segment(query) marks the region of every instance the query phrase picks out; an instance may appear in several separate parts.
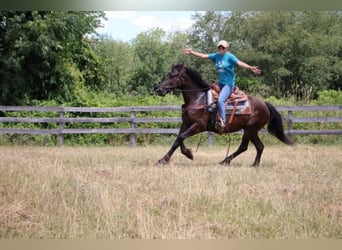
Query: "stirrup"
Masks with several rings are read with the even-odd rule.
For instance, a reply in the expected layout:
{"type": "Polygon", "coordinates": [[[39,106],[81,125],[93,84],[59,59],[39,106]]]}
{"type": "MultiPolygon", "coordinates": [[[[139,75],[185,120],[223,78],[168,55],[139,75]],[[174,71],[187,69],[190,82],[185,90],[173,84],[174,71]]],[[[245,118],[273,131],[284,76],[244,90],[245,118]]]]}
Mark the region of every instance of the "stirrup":
{"type": "Polygon", "coordinates": [[[215,124],[215,129],[219,131],[219,132],[223,132],[225,128],[225,124],[222,118],[220,116],[219,121],[218,120],[215,124]]]}
{"type": "Polygon", "coordinates": [[[209,104],[207,108],[207,111],[210,113],[214,113],[216,111],[217,107],[216,102],[212,102],[214,103],[209,104]]]}

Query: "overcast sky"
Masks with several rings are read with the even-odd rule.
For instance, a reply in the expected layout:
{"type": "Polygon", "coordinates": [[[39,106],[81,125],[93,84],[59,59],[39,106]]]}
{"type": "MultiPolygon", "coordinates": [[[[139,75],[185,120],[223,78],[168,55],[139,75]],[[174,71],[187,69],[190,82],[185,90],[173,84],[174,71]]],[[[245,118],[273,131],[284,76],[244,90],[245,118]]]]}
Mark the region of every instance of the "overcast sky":
{"type": "Polygon", "coordinates": [[[106,11],[106,16],[108,20],[103,22],[104,27],[96,30],[101,34],[104,34],[110,36],[115,40],[119,40],[123,41],[128,42],[135,38],[140,32],[146,31],[152,28],[160,28],[167,32],[176,31],[184,31],[190,28],[194,22],[191,17],[197,12],[193,11],[106,11]]]}

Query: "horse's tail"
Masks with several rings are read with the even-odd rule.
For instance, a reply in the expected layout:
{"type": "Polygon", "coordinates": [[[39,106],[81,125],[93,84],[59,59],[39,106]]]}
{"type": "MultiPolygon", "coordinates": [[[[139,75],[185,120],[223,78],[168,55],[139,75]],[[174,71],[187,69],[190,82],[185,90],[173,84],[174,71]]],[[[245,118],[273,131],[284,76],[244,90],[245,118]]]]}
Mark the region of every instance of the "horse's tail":
{"type": "Polygon", "coordinates": [[[267,102],[265,102],[270,112],[270,118],[267,129],[268,129],[269,133],[270,133],[286,144],[291,145],[293,145],[293,142],[284,134],[284,130],[282,120],[282,118],[280,114],[273,105],[267,102]]]}

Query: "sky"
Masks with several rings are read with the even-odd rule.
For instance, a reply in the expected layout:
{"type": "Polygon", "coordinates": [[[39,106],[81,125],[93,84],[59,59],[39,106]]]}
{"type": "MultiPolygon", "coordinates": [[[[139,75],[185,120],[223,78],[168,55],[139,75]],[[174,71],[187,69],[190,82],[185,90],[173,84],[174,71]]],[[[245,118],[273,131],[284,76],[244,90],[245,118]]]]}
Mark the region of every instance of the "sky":
{"type": "Polygon", "coordinates": [[[103,20],[101,24],[105,27],[97,29],[98,34],[106,35],[111,37],[115,40],[121,40],[119,41],[129,42],[136,37],[139,33],[144,32],[152,28],[160,28],[167,32],[178,31],[185,31],[191,27],[194,22],[191,17],[197,12],[194,11],[105,11],[106,16],[108,20],[103,20]]]}

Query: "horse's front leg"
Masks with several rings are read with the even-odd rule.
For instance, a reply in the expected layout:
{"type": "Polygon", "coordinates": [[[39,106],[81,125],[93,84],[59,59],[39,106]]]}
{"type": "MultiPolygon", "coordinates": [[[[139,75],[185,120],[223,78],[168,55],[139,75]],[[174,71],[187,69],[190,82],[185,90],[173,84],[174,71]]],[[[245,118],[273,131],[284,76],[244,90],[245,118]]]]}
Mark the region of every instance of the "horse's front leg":
{"type": "Polygon", "coordinates": [[[179,146],[181,147],[181,152],[188,158],[192,160],[193,159],[193,155],[191,151],[192,150],[187,149],[184,144],[184,140],[188,137],[198,133],[202,132],[201,127],[198,123],[195,123],[188,127],[183,124],[182,125],[179,133],[175,141],[168,152],[167,153],[163,158],[158,161],[158,164],[164,164],[168,163],[172,155],[179,146]]]}
{"type": "Polygon", "coordinates": [[[191,149],[186,148],[184,144],[184,141],[183,141],[180,143],[181,153],[187,157],[188,158],[192,160],[193,160],[193,155],[191,149]]]}
{"type": "Polygon", "coordinates": [[[162,165],[163,165],[169,162],[170,159],[175,150],[177,149],[180,144],[180,133],[177,138],[173,144],[170,149],[165,156],[158,161],[157,164],[162,165]]]}

